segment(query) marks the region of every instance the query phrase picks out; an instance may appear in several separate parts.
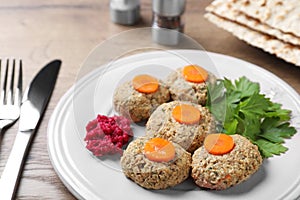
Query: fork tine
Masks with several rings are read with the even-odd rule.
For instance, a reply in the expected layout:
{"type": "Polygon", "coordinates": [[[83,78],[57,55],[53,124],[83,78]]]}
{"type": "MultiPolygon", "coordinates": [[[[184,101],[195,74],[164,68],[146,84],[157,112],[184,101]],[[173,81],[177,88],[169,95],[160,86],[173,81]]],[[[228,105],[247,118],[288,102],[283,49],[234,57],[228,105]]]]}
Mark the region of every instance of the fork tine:
{"type": "MultiPolygon", "coordinates": [[[[2,84],[1,81],[1,75],[2,63],[2,59],[0,59],[0,88],[2,84]]],[[[2,105],[2,100],[1,102],[2,99],[1,94],[0,92],[0,105],[2,105]]]]}
{"type": "Polygon", "coordinates": [[[3,84],[1,94],[1,104],[6,104],[6,91],[7,83],[8,71],[9,63],[9,59],[7,59],[6,63],[6,67],[5,72],[3,84]]]}
{"type": "Polygon", "coordinates": [[[9,89],[6,101],[6,103],[12,105],[14,103],[13,100],[14,84],[15,68],[15,59],[13,59],[13,63],[11,72],[11,76],[9,89]]]}
{"type": "Polygon", "coordinates": [[[21,103],[22,94],[23,80],[23,72],[22,67],[23,69],[22,64],[23,66],[22,61],[23,60],[19,60],[19,74],[18,79],[17,88],[15,92],[15,96],[14,103],[20,105],[21,103]]]}

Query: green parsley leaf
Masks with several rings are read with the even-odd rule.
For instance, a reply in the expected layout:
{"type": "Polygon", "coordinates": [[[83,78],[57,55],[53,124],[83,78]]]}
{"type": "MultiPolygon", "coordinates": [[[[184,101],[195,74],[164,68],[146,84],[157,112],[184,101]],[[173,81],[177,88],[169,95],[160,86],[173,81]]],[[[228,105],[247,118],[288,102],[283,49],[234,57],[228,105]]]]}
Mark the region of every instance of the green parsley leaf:
{"type": "Polygon", "coordinates": [[[212,113],[214,113],[214,116],[217,121],[224,121],[226,113],[224,108],[226,107],[226,102],[225,93],[224,95],[225,89],[224,84],[222,80],[216,80],[218,81],[214,84],[208,83],[207,88],[208,86],[208,91],[207,106],[212,113]],[[219,112],[223,110],[225,112],[219,112]]]}
{"type": "Polygon", "coordinates": [[[257,145],[264,158],[272,157],[274,155],[280,155],[280,154],[285,152],[289,149],[288,148],[283,146],[282,144],[274,143],[264,139],[259,139],[252,142],[257,145]]]}
{"type": "Polygon", "coordinates": [[[226,133],[230,135],[231,134],[235,134],[237,129],[238,123],[239,123],[237,119],[233,119],[230,123],[225,123],[224,125],[224,129],[226,133]]]}
{"type": "Polygon", "coordinates": [[[261,137],[275,143],[283,143],[285,138],[289,138],[295,134],[296,133],[296,129],[292,127],[289,126],[291,125],[287,122],[280,124],[280,119],[278,118],[266,118],[262,123],[261,127],[262,129],[262,133],[260,134],[260,138],[261,137]]]}
{"type": "Polygon", "coordinates": [[[259,93],[260,87],[258,83],[256,83],[252,82],[245,77],[241,77],[241,78],[235,81],[236,89],[241,92],[241,98],[248,97],[249,97],[256,93],[259,93]]]}
{"type": "Polygon", "coordinates": [[[244,76],[234,81],[232,81],[226,78],[218,80],[216,84],[210,84],[208,87],[209,94],[207,106],[216,119],[218,123],[219,130],[227,134],[239,134],[245,137],[258,146],[262,156],[266,158],[286,152],[288,149],[283,146],[284,140],[291,137],[296,133],[296,129],[289,124],[291,111],[286,109],[282,109],[282,105],[278,103],[273,102],[263,94],[260,93],[260,87],[258,83],[252,82],[244,76]]]}
{"type": "Polygon", "coordinates": [[[241,119],[241,122],[238,127],[237,132],[244,136],[248,138],[248,139],[255,140],[259,134],[261,130],[260,129],[260,117],[252,113],[249,113],[245,114],[243,119],[241,119]]]}
{"type": "Polygon", "coordinates": [[[275,103],[270,102],[269,108],[268,109],[266,113],[266,117],[270,117],[268,118],[275,117],[279,117],[281,121],[286,121],[290,120],[290,116],[291,112],[290,110],[284,109],[281,108],[281,104],[275,103]]]}
{"type": "Polygon", "coordinates": [[[265,96],[257,93],[254,93],[254,94],[245,100],[240,102],[240,111],[245,114],[252,114],[261,116],[264,115],[264,114],[267,109],[269,104],[268,105],[268,100],[264,97],[265,96]]]}

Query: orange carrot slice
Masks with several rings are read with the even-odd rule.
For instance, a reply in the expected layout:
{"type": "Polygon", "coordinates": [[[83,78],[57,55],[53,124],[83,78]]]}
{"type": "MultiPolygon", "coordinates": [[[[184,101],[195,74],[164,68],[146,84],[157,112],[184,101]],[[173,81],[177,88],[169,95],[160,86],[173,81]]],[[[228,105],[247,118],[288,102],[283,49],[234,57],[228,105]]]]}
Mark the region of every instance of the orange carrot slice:
{"type": "Polygon", "coordinates": [[[228,135],[224,134],[210,134],[205,138],[204,142],[204,146],[207,151],[211,154],[216,155],[222,155],[230,152],[234,147],[234,141],[232,137],[228,135]]]}
{"type": "Polygon", "coordinates": [[[191,125],[199,123],[199,122],[201,118],[201,114],[199,110],[193,106],[188,104],[181,104],[179,105],[178,105],[173,109],[172,114],[173,118],[178,122],[184,124],[191,125]]]}
{"type": "Polygon", "coordinates": [[[199,66],[195,65],[189,65],[184,67],[182,73],[185,79],[186,80],[190,82],[199,83],[205,82],[208,78],[208,72],[206,70],[199,66]]]}
{"type": "Polygon", "coordinates": [[[144,154],[149,160],[157,162],[167,162],[172,160],[175,156],[175,148],[172,143],[167,140],[160,138],[153,138],[151,139],[145,143],[144,148],[144,154]]]}
{"type": "Polygon", "coordinates": [[[153,93],[157,91],[159,86],[159,81],[155,78],[149,75],[143,74],[142,75],[138,75],[133,78],[132,82],[134,89],[138,91],[138,92],[145,93],[150,94],[148,93],[153,93]]]}

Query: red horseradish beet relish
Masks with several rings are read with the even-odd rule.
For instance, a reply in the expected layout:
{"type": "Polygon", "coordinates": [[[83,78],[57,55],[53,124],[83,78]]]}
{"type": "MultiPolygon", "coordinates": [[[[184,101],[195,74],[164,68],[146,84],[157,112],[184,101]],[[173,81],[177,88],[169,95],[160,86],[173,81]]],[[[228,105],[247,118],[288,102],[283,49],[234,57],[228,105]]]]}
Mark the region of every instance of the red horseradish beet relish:
{"type": "Polygon", "coordinates": [[[122,146],[128,143],[129,139],[133,136],[133,133],[130,126],[130,120],[122,116],[117,116],[109,117],[102,115],[98,115],[97,118],[89,122],[86,127],[86,136],[84,140],[86,141],[86,148],[90,151],[96,156],[102,156],[110,154],[114,154],[118,153],[122,154],[122,146]]]}

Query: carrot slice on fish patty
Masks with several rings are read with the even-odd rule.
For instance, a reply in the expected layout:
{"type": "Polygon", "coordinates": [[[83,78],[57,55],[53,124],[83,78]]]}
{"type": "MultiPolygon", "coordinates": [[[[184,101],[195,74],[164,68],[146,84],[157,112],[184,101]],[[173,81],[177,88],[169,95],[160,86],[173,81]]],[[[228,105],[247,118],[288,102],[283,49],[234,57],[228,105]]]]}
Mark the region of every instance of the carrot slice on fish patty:
{"type": "Polygon", "coordinates": [[[137,90],[139,92],[149,94],[149,93],[153,93],[157,91],[159,87],[159,81],[155,78],[152,76],[145,74],[141,74],[143,75],[138,75],[133,78],[132,80],[132,84],[135,90],[137,90]]]}
{"type": "Polygon", "coordinates": [[[199,66],[195,65],[187,65],[189,66],[185,66],[182,71],[182,74],[185,79],[186,80],[190,82],[199,83],[205,82],[208,78],[208,72],[203,68],[199,66]]]}
{"type": "Polygon", "coordinates": [[[201,118],[201,114],[199,110],[193,106],[188,104],[181,104],[179,105],[178,105],[173,109],[172,114],[173,118],[178,122],[184,124],[191,125],[199,123],[199,122],[201,118]]]}
{"type": "Polygon", "coordinates": [[[216,155],[222,155],[230,152],[234,147],[234,141],[232,137],[228,135],[224,134],[220,133],[222,134],[210,134],[205,138],[204,142],[204,146],[207,151],[211,154],[216,155]]]}
{"type": "Polygon", "coordinates": [[[168,162],[172,160],[175,156],[175,148],[173,144],[169,141],[161,138],[153,138],[151,139],[145,143],[144,148],[144,154],[149,160],[157,162],[168,162]]]}

